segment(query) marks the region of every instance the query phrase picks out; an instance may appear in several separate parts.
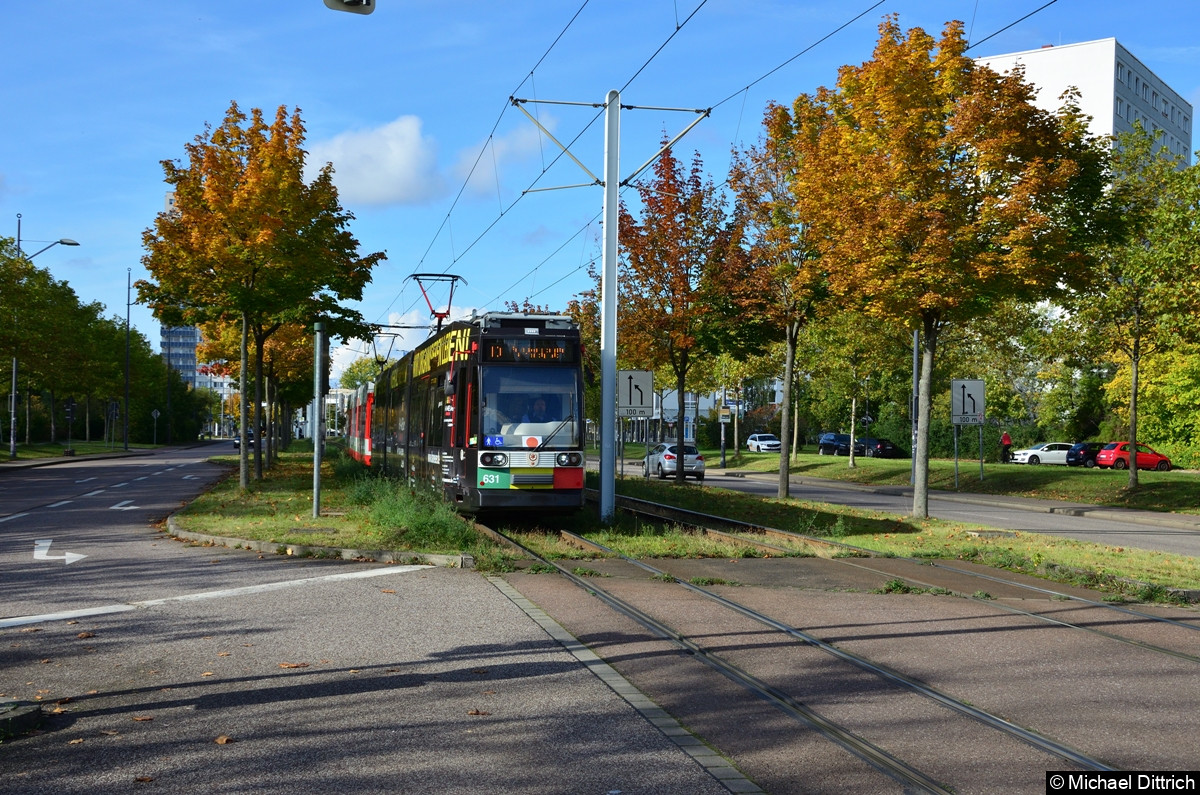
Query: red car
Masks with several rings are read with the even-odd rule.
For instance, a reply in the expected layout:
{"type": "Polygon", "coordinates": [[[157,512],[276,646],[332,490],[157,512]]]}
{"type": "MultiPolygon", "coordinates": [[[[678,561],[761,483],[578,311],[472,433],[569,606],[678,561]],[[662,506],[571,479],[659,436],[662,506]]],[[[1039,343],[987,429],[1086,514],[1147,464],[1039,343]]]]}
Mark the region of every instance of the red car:
{"type": "MultiPolygon", "coordinates": [[[[1127,469],[1129,465],[1129,441],[1107,443],[1096,455],[1096,465],[1105,468],[1111,467],[1120,470],[1127,469]]],[[[1152,469],[1160,471],[1168,471],[1171,467],[1170,459],[1166,456],[1155,451],[1146,445],[1138,443],[1137,448],[1137,469],[1152,469]]]]}

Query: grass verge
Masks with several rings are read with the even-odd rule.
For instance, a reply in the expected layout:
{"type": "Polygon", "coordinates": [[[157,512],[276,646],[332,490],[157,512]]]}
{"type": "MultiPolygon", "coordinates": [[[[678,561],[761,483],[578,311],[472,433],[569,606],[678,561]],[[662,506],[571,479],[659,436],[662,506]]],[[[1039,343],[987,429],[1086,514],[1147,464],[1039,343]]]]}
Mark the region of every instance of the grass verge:
{"type": "MultiPolygon", "coordinates": [[[[174,515],[180,529],[214,536],[289,545],[370,551],[415,552],[434,554],[471,554],[480,569],[504,568],[507,556],[492,542],[476,533],[471,525],[449,507],[423,492],[412,490],[393,480],[376,477],[331,444],[322,465],[321,516],[312,517],[312,453],[298,449],[278,454],[275,465],[244,492],[239,489],[236,471],[174,515]]],[[[237,465],[234,457],[218,457],[212,460],[237,465]]]]}
{"type": "MultiPolygon", "coordinates": [[[[1035,533],[999,532],[994,528],[933,519],[922,520],[806,501],[769,499],[718,489],[630,479],[618,480],[618,493],[757,524],[828,539],[884,555],[915,558],[961,560],[1110,592],[1117,595],[1151,601],[1179,601],[1168,592],[1200,590],[1200,558],[1085,542],[1035,533]]],[[[804,555],[803,544],[796,551],[804,555]]]]}

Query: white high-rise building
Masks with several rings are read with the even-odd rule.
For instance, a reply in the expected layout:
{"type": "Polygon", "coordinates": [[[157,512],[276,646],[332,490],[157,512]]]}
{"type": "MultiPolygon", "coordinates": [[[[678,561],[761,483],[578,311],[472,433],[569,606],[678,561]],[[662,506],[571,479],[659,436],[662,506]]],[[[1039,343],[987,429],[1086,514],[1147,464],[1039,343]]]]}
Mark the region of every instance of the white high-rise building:
{"type": "Polygon", "coordinates": [[[1181,156],[1187,164],[1191,164],[1193,107],[1126,49],[1114,37],[1099,40],[977,58],[976,62],[985,64],[997,72],[1006,73],[1019,63],[1024,67],[1026,80],[1037,88],[1036,105],[1047,110],[1057,110],[1061,105],[1061,95],[1072,85],[1080,90],[1080,106],[1083,112],[1093,118],[1089,129],[1095,135],[1115,135],[1132,130],[1135,119],[1149,132],[1163,131],[1161,142],[1171,153],[1181,156]]]}

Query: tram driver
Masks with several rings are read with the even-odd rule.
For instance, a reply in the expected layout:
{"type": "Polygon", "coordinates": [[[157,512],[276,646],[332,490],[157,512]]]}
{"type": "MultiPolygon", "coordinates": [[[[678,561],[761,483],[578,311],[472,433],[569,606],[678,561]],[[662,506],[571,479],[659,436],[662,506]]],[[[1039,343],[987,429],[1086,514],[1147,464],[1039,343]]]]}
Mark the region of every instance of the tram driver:
{"type": "Polygon", "coordinates": [[[532,401],[528,411],[522,418],[522,422],[533,423],[540,423],[554,421],[554,418],[547,412],[547,403],[544,397],[540,396],[536,396],[532,401]]]}

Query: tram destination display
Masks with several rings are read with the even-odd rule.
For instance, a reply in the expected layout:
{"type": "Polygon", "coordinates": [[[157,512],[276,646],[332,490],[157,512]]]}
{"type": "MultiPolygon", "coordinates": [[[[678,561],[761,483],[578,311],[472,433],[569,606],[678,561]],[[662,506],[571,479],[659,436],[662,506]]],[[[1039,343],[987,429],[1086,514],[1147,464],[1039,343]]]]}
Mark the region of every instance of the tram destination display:
{"type": "Polygon", "coordinates": [[[483,341],[482,348],[484,361],[495,362],[574,362],[578,360],[577,346],[570,345],[560,339],[513,338],[488,338],[483,341]]]}

